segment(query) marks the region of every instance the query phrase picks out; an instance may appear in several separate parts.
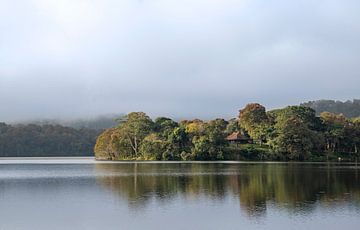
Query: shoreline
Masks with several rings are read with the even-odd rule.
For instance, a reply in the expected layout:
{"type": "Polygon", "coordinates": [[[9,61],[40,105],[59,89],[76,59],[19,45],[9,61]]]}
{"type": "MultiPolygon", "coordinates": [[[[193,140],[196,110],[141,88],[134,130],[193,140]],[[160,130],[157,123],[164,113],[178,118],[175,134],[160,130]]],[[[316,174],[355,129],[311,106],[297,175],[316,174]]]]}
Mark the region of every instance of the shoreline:
{"type": "Polygon", "coordinates": [[[95,157],[0,157],[0,165],[21,164],[129,164],[133,163],[148,164],[202,164],[344,164],[342,165],[351,164],[357,164],[357,162],[349,162],[327,161],[303,161],[305,162],[297,161],[233,161],[235,160],[223,161],[225,160],[217,161],[165,161],[127,160],[96,160],[95,157]]]}

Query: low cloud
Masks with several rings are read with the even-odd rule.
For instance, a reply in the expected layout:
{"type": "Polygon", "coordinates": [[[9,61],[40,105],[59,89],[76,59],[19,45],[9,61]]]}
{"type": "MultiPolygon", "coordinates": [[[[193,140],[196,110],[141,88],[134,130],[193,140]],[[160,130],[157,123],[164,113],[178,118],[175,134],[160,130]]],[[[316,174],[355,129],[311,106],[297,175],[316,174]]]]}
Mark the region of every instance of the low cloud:
{"type": "Polygon", "coordinates": [[[350,0],[340,1],[313,1],[307,0],[292,2],[283,0],[269,1],[261,0],[249,1],[245,0],[177,1],[168,0],[154,1],[115,1],[107,0],[84,1],[80,0],[64,1],[38,0],[18,2],[7,0],[1,2],[0,13],[0,119],[6,121],[43,117],[48,118],[68,118],[143,110],[154,116],[163,114],[175,117],[229,117],[236,116],[238,108],[249,102],[257,101],[271,108],[322,98],[350,99],[359,97],[360,47],[359,2],[350,0]]]}

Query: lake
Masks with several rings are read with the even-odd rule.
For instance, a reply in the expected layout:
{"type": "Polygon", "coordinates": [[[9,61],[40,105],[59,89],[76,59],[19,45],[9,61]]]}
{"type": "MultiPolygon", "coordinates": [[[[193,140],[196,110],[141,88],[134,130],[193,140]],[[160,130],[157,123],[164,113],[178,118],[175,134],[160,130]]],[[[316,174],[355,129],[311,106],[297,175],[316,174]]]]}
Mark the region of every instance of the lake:
{"type": "Polygon", "coordinates": [[[360,224],[360,183],[359,166],[355,164],[299,163],[282,163],[210,162],[188,163],[173,162],[167,163],[146,163],[122,162],[118,163],[96,162],[91,158],[77,159],[0,159],[0,230],[7,230],[90,229],[126,229],[192,229],[196,230],[243,229],[356,229],[360,224]]]}

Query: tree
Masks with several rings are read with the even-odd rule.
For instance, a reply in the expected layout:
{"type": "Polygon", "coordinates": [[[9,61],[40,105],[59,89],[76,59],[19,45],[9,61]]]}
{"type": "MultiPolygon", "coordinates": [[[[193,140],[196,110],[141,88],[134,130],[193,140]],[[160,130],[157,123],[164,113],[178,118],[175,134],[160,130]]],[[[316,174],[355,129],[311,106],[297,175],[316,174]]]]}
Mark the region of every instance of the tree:
{"type": "Polygon", "coordinates": [[[250,136],[252,138],[259,141],[261,145],[264,141],[265,141],[268,134],[268,129],[270,128],[268,116],[267,116],[265,107],[257,103],[251,103],[253,104],[248,104],[244,109],[240,110],[239,119],[240,126],[246,130],[250,136]]]}
{"type": "Polygon", "coordinates": [[[234,132],[236,132],[240,131],[240,127],[239,122],[237,118],[233,118],[229,120],[225,131],[228,135],[234,132]]]}
{"type": "Polygon", "coordinates": [[[354,99],[353,101],[349,101],[349,100],[344,102],[340,101],[328,100],[324,100],[312,101],[305,103],[301,104],[301,106],[309,107],[313,109],[318,113],[316,114],[320,114],[323,112],[330,112],[336,114],[343,114],[347,117],[351,118],[360,116],[360,100],[358,100],[354,99]]]}
{"type": "Polygon", "coordinates": [[[32,124],[22,125],[7,125],[4,123],[0,123],[0,156],[39,156],[37,157],[46,156],[90,156],[93,154],[93,150],[96,138],[99,135],[99,131],[90,129],[76,129],[59,125],[36,125],[32,124]]]}
{"type": "Polygon", "coordinates": [[[107,160],[111,160],[115,159],[115,151],[112,147],[112,136],[114,132],[114,129],[107,129],[101,134],[99,136],[96,141],[95,148],[94,146],[95,157],[96,159],[107,160]]]}
{"type": "Polygon", "coordinates": [[[283,109],[277,110],[271,115],[275,118],[275,122],[278,122],[282,120],[286,120],[292,117],[295,117],[302,121],[309,129],[316,131],[323,131],[324,127],[322,122],[320,118],[316,116],[315,110],[311,108],[300,106],[289,106],[283,109]]]}
{"type": "Polygon", "coordinates": [[[203,128],[204,128],[203,132],[199,133],[192,138],[192,153],[195,159],[200,160],[219,160],[224,159],[224,153],[225,148],[228,144],[225,139],[226,134],[225,131],[227,123],[224,119],[217,119],[209,121],[203,124],[203,128]]]}
{"type": "Polygon", "coordinates": [[[270,139],[269,143],[272,148],[278,152],[285,154],[290,159],[305,160],[312,152],[321,152],[323,144],[323,135],[321,131],[324,129],[320,119],[316,115],[314,110],[310,108],[299,106],[290,106],[285,108],[269,112],[268,114],[274,125],[274,129],[269,139],[270,139]]]}
{"type": "Polygon", "coordinates": [[[321,112],[320,117],[325,127],[324,135],[326,140],[326,150],[334,152],[339,149],[341,143],[344,138],[344,130],[347,120],[346,122],[346,117],[342,114],[336,114],[328,112],[321,112]]]}
{"type": "Polygon", "coordinates": [[[141,112],[131,112],[133,113],[129,113],[123,121],[120,121],[119,128],[121,132],[127,139],[128,140],[134,155],[135,155],[136,158],[139,154],[139,148],[143,139],[150,133],[151,133],[154,127],[154,123],[153,122],[145,113],[141,112]]]}
{"type": "Polygon", "coordinates": [[[179,126],[178,123],[169,118],[163,117],[158,117],[160,118],[156,118],[154,124],[154,131],[158,133],[163,139],[167,139],[168,137],[175,128],[179,126]]]}
{"type": "Polygon", "coordinates": [[[140,151],[144,159],[153,160],[161,160],[163,155],[166,151],[168,148],[168,143],[160,138],[156,133],[152,133],[148,135],[147,135],[142,142],[140,147],[140,151]]]}
{"type": "Polygon", "coordinates": [[[352,135],[354,143],[354,152],[356,156],[357,157],[358,157],[360,150],[359,151],[360,145],[360,117],[359,117],[352,119],[352,122],[354,129],[353,135],[352,135]]]}
{"type": "Polygon", "coordinates": [[[304,122],[297,117],[293,117],[282,121],[276,124],[276,129],[278,134],[275,139],[271,141],[272,146],[279,152],[287,154],[288,159],[304,160],[310,155],[314,148],[314,139],[316,135],[315,132],[310,130],[304,122]]]}
{"type": "Polygon", "coordinates": [[[178,149],[178,152],[186,151],[188,149],[185,149],[185,148],[188,143],[189,142],[187,132],[186,134],[185,128],[181,127],[177,127],[169,134],[168,139],[169,141],[172,145],[174,149],[178,149]]]}
{"type": "Polygon", "coordinates": [[[202,135],[203,131],[204,133],[205,126],[203,121],[198,119],[194,119],[196,120],[188,121],[183,121],[182,124],[184,125],[186,133],[191,136],[202,135]]]}

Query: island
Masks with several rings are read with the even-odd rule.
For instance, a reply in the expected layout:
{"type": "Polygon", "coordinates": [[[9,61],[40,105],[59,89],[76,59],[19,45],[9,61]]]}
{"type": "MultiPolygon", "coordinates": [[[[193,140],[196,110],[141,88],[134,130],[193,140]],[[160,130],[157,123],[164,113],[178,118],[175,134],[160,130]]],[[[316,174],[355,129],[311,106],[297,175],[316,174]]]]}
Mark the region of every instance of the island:
{"type": "Polygon", "coordinates": [[[166,117],[160,117],[153,120],[144,112],[132,112],[118,120],[118,125],[102,132],[97,139],[94,151],[96,160],[178,160],[185,161],[238,160],[285,161],[357,161],[359,155],[360,137],[360,117],[348,118],[344,115],[324,111],[319,114],[312,108],[304,105],[296,106],[290,106],[280,109],[266,111],[265,107],[257,103],[250,103],[240,110],[239,115],[235,118],[227,120],[221,118],[205,121],[199,119],[176,121],[166,117]]]}

